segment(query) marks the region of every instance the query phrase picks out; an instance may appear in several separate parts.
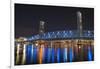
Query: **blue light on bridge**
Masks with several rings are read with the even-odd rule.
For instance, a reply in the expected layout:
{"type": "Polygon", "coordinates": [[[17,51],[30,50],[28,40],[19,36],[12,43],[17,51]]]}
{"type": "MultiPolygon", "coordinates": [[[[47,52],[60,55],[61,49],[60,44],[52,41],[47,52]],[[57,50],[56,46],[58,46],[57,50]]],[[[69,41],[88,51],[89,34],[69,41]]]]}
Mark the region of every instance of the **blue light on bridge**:
{"type": "MultiPolygon", "coordinates": [[[[68,31],[66,30],[61,31],[49,32],[42,34],[42,36],[40,35],[39,34],[34,36],[30,39],[28,40],[36,40],[40,39],[40,37],[43,39],[49,39],[62,38],[70,38],[79,37],[77,31],[72,30],[68,31]]],[[[93,31],[83,31],[83,37],[86,37],[93,38],[94,34],[93,35],[93,31]]]]}

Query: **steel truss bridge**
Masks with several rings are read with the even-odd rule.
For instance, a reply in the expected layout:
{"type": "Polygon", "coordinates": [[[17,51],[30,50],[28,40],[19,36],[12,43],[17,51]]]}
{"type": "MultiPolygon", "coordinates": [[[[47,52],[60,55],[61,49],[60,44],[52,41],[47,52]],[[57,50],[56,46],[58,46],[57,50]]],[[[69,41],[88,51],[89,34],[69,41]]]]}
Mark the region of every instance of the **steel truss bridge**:
{"type": "Polygon", "coordinates": [[[33,36],[29,38],[27,38],[27,41],[34,41],[42,39],[43,40],[49,40],[62,39],[82,39],[80,38],[87,39],[93,39],[94,37],[94,32],[92,31],[88,31],[90,30],[86,31],[86,30],[82,32],[84,33],[82,33],[83,35],[81,37],[77,34],[80,34],[76,31],[74,30],[70,30],[68,31],[65,30],[61,31],[47,32],[42,34],[38,34],[33,36]]]}

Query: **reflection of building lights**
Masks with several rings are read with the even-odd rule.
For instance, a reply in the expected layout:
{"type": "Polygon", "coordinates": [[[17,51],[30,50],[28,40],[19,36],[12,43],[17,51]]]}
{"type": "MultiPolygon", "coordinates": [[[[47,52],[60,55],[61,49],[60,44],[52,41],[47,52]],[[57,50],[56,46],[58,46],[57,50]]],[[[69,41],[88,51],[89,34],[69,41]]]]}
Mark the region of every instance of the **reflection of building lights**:
{"type": "MultiPolygon", "coordinates": [[[[49,42],[41,40],[42,41],[38,41],[31,43],[27,42],[21,43],[23,44],[17,43],[16,46],[17,44],[16,49],[17,47],[16,55],[17,53],[16,58],[16,64],[26,64],[26,63],[28,64],[35,63],[33,64],[37,63],[41,64],[43,63],[52,62],[52,63],[57,62],[61,62],[61,61],[65,62],[69,61],[67,62],[73,62],[75,60],[74,55],[74,53],[76,53],[78,54],[78,51],[80,52],[79,54],[82,54],[83,48],[88,48],[86,47],[91,45],[89,44],[92,44],[93,41],[90,42],[90,40],[81,40],[81,42],[78,42],[78,40],[73,41],[69,40],[63,40],[59,41],[61,40],[56,40],[49,43],[49,42]],[[22,59],[20,59],[19,50],[22,48],[23,48],[23,54],[22,59]],[[64,48],[63,52],[63,56],[61,56],[62,50],[64,48]],[[20,48],[20,46],[24,46],[23,47],[20,48]],[[49,47],[50,44],[50,49],[49,47]],[[74,51],[75,49],[75,52],[74,51]],[[62,58],[64,59],[61,59],[62,58]]],[[[89,60],[87,61],[91,61],[93,60],[92,49],[90,50],[89,48],[87,54],[89,55],[85,56],[89,58],[86,58],[89,60]]],[[[79,57],[79,60],[81,60],[81,58],[85,59],[82,57],[84,56],[80,55],[81,57],[79,57]]]]}
{"type": "Polygon", "coordinates": [[[51,56],[52,62],[53,64],[55,60],[55,51],[53,47],[51,53],[52,51],[52,58],[51,56]]]}
{"type": "Polygon", "coordinates": [[[23,49],[24,47],[23,51],[23,55],[22,64],[25,64],[26,56],[26,44],[24,44],[24,45],[23,49]]]}
{"type": "Polygon", "coordinates": [[[17,50],[16,55],[17,53],[16,58],[16,64],[18,64],[19,60],[19,56],[20,44],[17,44],[17,50]]]}
{"type": "Polygon", "coordinates": [[[90,47],[88,47],[88,61],[92,61],[92,53],[90,47]]]}
{"type": "Polygon", "coordinates": [[[71,63],[73,60],[73,49],[71,47],[69,50],[69,59],[71,63]]]}
{"type": "Polygon", "coordinates": [[[42,62],[42,51],[43,51],[41,47],[39,50],[39,64],[43,63],[42,62]]]}
{"type": "Polygon", "coordinates": [[[33,56],[32,58],[33,54],[33,46],[34,45],[30,44],[26,46],[26,63],[28,64],[32,63],[32,60],[33,56]]]}
{"type": "Polygon", "coordinates": [[[39,49],[39,64],[42,64],[43,56],[44,53],[42,52],[44,51],[43,46],[44,46],[43,43],[39,49]]]}
{"type": "Polygon", "coordinates": [[[77,45],[74,46],[77,47],[77,45]]]}
{"type": "Polygon", "coordinates": [[[68,58],[67,57],[67,48],[64,48],[64,53],[63,58],[64,62],[66,62],[68,58]]]}
{"type": "Polygon", "coordinates": [[[34,44],[37,46],[38,46],[38,43],[34,44]]]}
{"type": "Polygon", "coordinates": [[[81,48],[79,45],[79,50],[81,48]]]}
{"type": "Polygon", "coordinates": [[[60,60],[60,48],[58,48],[57,51],[57,61],[59,64],[60,60]]]}

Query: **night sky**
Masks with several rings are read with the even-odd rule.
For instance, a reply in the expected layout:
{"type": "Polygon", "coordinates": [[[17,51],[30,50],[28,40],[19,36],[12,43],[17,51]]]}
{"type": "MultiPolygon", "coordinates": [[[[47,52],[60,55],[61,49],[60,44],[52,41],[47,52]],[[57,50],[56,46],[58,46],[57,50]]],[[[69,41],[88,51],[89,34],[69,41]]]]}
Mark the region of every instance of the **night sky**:
{"type": "Polygon", "coordinates": [[[22,37],[28,37],[39,33],[39,22],[42,21],[40,20],[45,21],[45,32],[51,31],[64,30],[77,30],[77,19],[76,12],[79,11],[82,13],[83,29],[86,30],[94,30],[94,9],[92,8],[75,7],[69,7],[65,6],[67,7],[61,6],[62,7],[54,6],[48,6],[44,5],[46,6],[41,5],[27,4],[15,4],[15,38],[22,37]]]}

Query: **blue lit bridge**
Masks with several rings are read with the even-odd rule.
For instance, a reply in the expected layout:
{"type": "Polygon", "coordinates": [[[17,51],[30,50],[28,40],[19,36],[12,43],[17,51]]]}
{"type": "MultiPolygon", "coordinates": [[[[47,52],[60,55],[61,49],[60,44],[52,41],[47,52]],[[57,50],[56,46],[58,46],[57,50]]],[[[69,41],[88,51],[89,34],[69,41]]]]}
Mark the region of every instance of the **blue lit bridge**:
{"type": "Polygon", "coordinates": [[[15,40],[15,65],[23,65],[34,64],[38,64],[55,63],[70,62],[87,61],[93,61],[94,59],[94,31],[92,30],[93,31],[87,30],[83,30],[82,27],[82,17],[81,12],[77,12],[77,16],[78,20],[77,21],[78,29],[76,30],[65,30],[49,32],[45,32],[44,30],[44,26],[45,22],[44,21],[40,21],[40,27],[39,34],[31,36],[32,37],[21,37],[15,40]]]}

